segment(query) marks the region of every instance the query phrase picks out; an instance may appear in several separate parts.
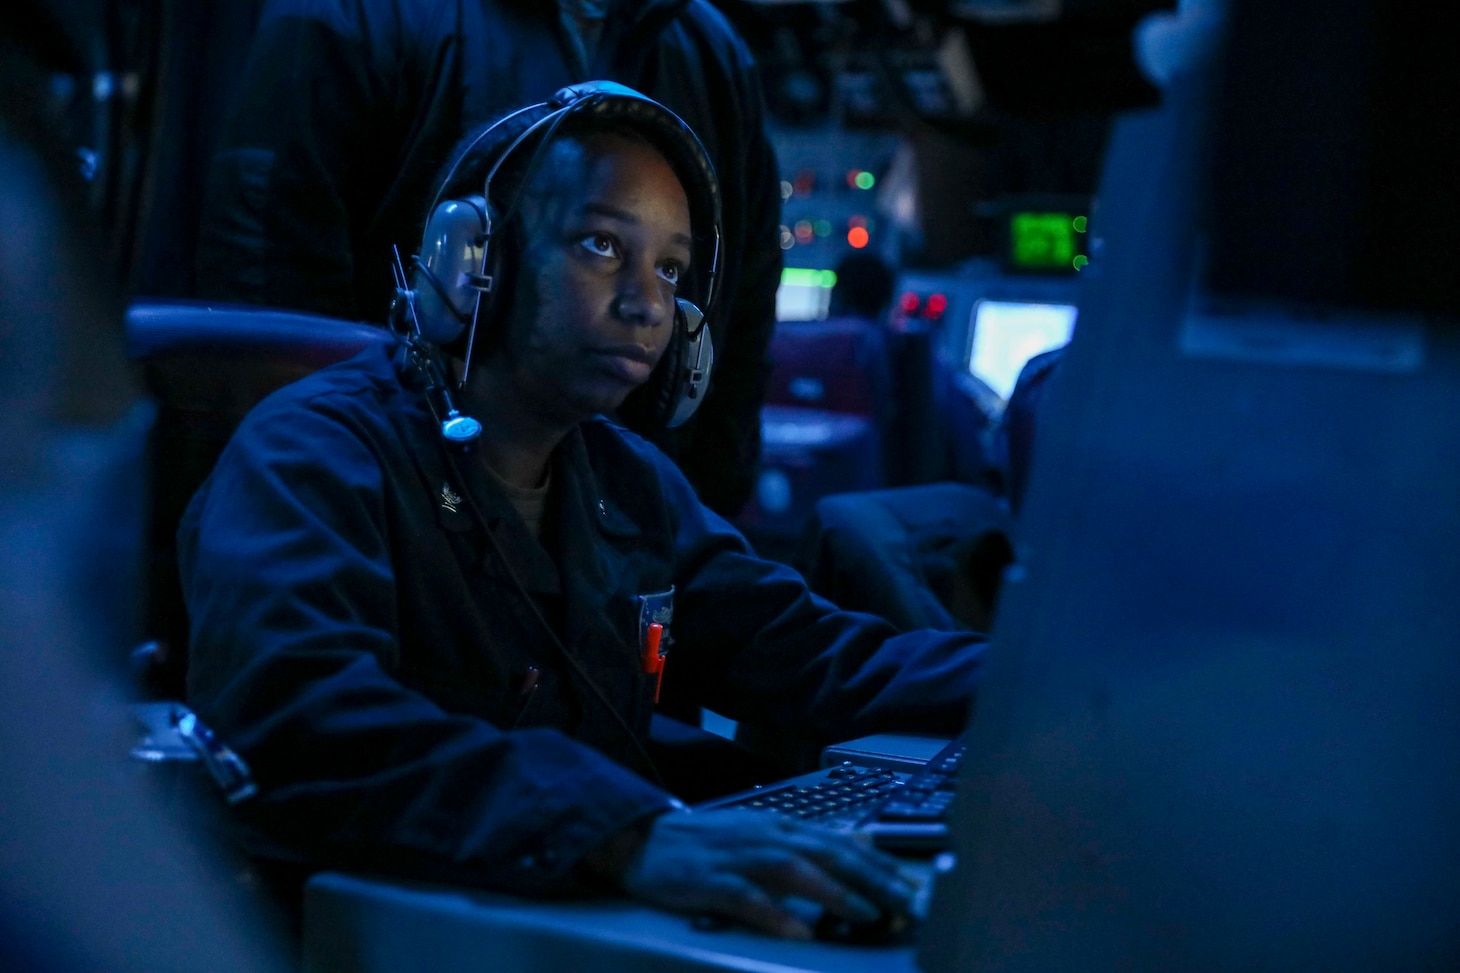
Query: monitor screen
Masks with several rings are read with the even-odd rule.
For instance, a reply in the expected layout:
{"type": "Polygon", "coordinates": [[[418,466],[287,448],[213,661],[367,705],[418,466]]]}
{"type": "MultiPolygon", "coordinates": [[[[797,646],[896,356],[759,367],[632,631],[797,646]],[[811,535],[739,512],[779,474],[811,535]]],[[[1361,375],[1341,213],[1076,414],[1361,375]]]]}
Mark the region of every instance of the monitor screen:
{"type": "Polygon", "coordinates": [[[814,321],[826,318],[830,302],[831,291],[837,281],[835,271],[788,267],[783,269],[776,297],[776,313],[778,321],[814,321]]]}
{"type": "Polygon", "coordinates": [[[1067,343],[1073,332],[1078,310],[1072,305],[982,300],[976,303],[972,313],[967,364],[968,370],[1007,400],[1012,392],[1020,371],[1028,360],[1038,354],[1067,343]]]}
{"type": "Polygon", "coordinates": [[[1007,250],[1005,256],[1005,269],[1015,272],[1047,274],[1074,274],[1088,263],[1085,242],[1089,219],[1081,213],[1062,211],[1014,211],[1009,214],[1007,250]]]}

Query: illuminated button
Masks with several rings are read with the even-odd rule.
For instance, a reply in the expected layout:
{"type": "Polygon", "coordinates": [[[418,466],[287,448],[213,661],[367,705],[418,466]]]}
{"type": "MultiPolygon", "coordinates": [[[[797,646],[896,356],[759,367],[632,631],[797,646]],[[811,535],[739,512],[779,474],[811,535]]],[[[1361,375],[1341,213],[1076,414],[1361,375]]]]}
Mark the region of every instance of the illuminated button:
{"type": "Polygon", "coordinates": [[[870,237],[868,231],[862,227],[854,227],[848,231],[847,238],[849,245],[855,249],[861,249],[868,245],[870,237]]]}

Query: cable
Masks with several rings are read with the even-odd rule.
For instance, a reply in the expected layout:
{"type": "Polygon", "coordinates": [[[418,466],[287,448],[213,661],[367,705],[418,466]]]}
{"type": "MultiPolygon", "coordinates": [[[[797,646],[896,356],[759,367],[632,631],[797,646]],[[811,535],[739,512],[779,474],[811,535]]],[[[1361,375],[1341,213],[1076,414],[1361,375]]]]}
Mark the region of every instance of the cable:
{"type": "MultiPolygon", "coordinates": [[[[610,700],[607,695],[587,673],[579,662],[568,650],[512,566],[471,491],[452,449],[446,448],[444,452],[447,463],[461,488],[461,492],[473,516],[486,535],[492,547],[518,592],[561,656],[614,719],[645,763],[654,781],[660,788],[669,789],[655,762],[627,721],[610,700]]],[[[633,657],[637,655],[616,632],[609,630],[614,639],[633,657]]],[[[436,407],[427,396],[427,405],[435,417],[436,407]]]]}

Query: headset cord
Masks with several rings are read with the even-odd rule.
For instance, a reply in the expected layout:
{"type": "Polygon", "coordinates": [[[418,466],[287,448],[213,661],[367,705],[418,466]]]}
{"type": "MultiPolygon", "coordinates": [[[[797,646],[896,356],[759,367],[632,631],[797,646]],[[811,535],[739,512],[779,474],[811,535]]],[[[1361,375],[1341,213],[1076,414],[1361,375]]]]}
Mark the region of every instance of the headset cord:
{"type": "MultiPolygon", "coordinates": [[[[472,514],[486,535],[492,547],[518,592],[540,625],[548,634],[552,645],[613,718],[644,762],[656,785],[668,791],[668,787],[655,762],[627,721],[609,699],[607,695],[587,673],[579,662],[568,650],[512,566],[483,512],[477,503],[450,447],[444,450],[451,471],[462,488],[461,492],[472,514]]],[[[609,633],[632,656],[632,651],[615,632],[609,633]]],[[[437,409],[427,398],[428,405],[434,415],[437,409]]]]}
{"type": "Polygon", "coordinates": [[[440,279],[425,263],[418,255],[412,255],[411,261],[413,268],[423,276],[445,308],[462,324],[470,324],[470,315],[461,312],[454,304],[453,299],[440,279]]]}

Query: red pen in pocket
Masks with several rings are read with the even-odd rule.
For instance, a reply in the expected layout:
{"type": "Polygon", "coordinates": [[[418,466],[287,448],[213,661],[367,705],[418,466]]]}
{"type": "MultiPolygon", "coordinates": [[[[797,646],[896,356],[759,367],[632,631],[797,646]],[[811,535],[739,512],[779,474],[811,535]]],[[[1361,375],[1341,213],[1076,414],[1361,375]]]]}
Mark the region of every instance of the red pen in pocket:
{"type": "Polygon", "coordinates": [[[655,622],[648,626],[642,661],[642,671],[647,674],[654,674],[656,678],[654,700],[655,704],[659,703],[663,671],[667,652],[661,650],[663,627],[661,623],[655,622]]]}

